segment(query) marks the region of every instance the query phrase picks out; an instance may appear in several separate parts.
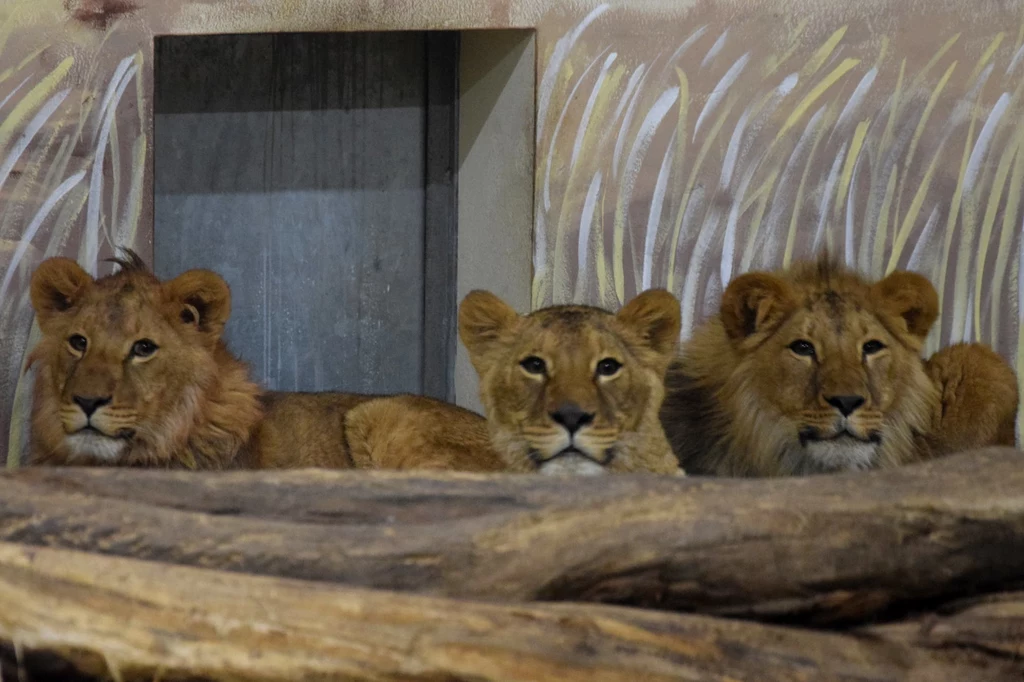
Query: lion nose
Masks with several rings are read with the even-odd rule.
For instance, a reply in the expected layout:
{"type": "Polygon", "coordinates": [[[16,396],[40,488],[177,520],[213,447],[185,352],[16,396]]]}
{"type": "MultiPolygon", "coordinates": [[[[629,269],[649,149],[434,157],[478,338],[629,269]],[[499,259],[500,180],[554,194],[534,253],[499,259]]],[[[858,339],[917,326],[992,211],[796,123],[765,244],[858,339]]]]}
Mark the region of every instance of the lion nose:
{"type": "Polygon", "coordinates": [[[111,403],[111,397],[103,397],[73,396],[73,400],[82,410],[87,417],[91,416],[98,408],[111,403]]]}
{"type": "Polygon", "coordinates": [[[845,417],[850,415],[858,408],[864,404],[865,400],[862,396],[856,395],[841,395],[837,396],[830,396],[825,398],[828,403],[837,409],[845,417]]]}
{"type": "Polygon", "coordinates": [[[558,407],[558,409],[550,414],[551,419],[561,425],[568,431],[570,435],[578,431],[581,427],[591,423],[594,418],[594,414],[583,411],[579,406],[574,403],[567,403],[558,407]]]}

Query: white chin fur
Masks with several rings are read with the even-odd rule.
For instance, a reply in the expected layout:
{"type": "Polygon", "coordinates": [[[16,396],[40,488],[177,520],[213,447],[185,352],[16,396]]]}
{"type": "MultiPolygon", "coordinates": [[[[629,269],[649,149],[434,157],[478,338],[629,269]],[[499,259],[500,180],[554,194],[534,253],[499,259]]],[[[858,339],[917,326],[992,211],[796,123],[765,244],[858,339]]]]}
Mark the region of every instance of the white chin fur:
{"type": "Polygon", "coordinates": [[[566,475],[577,476],[591,476],[608,474],[604,467],[590,459],[581,455],[567,454],[556,458],[541,465],[538,473],[551,476],[562,476],[566,475]]]}
{"type": "Polygon", "coordinates": [[[876,443],[869,443],[846,437],[841,437],[836,439],[824,441],[812,441],[805,444],[806,456],[813,461],[816,468],[824,472],[857,471],[871,469],[874,465],[877,447],[876,443]]]}
{"type": "Polygon", "coordinates": [[[72,458],[92,458],[109,462],[118,460],[127,451],[127,442],[121,439],[110,438],[96,433],[88,432],[84,433],[78,433],[66,436],[65,443],[71,454],[72,458]]]}

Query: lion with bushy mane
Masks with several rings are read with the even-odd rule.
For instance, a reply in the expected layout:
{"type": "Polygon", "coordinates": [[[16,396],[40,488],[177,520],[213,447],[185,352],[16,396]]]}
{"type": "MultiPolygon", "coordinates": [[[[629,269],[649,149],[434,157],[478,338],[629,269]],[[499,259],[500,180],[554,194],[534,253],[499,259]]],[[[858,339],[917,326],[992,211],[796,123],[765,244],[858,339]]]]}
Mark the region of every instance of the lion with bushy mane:
{"type": "Polygon", "coordinates": [[[230,313],[230,287],[217,273],[193,269],[161,283],[135,253],[126,250],[116,273],[95,279],[70,258],[52,258],[42,262],[32,276],[30,295],[43,337],[30,356],[30,366],[36,369],[29,464],[111,465],[201,469],[321,467],[344,468],[500,470],[503,464],[491,450],[485,419],[470,411],[429,398],[407,395],[385,397],[336,393],[265,393],[249,376],[246,366],[229,351],[221,337],[230,313]]]}
{"type": "Polygon", "coordinates": [[[660,415],[676,455],[688,473],[739,476],[782,476],[894,467],[970,448],[991,445],[1014,445],[1018,392],[1015,371],[992,350],[980,344],[958,344],[942,350],[924,362],[919,353],[939,311],[937,291],[924,276],[898,270],[874,284],[825,256],[776,273],[756,272],[735,277],[723,294],[719,314],[703,325],[683,347],[667,378],[667,396],[660,415]]]}

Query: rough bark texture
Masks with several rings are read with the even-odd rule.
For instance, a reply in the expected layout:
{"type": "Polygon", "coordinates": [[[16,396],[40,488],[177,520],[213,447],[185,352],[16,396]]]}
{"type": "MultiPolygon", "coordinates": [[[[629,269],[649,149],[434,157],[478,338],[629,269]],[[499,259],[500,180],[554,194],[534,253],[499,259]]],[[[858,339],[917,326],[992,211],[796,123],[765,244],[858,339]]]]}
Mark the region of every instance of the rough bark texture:
{"type": "MultiPolygon", "coordinates": [[[[817,679],[858,681],[909,680],[943,682],[1020,680],[1024,663],[999,647],[958,651],[958,643],[974,644],[978,636],[970,624],[978,614],[969,609],[937,620],[924,635],[915,636],[914,624],[888,633],[835,633],[598,605],[502,605],[356,589],[321,583],[252,576],[81,553],[0,543],[0,671],[5,679],[36,680],[112,679],[121,681],[184,680],[461,680],[593,682],[613,681],[725,680],[791,681],[817,679]],[[912,640],[932,638],[941,631],[942,651],[912,640]]],[[[1020,623],[1020,611],[980,614],[985,622],[1020,623]]]]}
{"type": "Polygon", "coordinates": [[[619,475],[597,479],[550,479],[527,476],[494,477],[315,472],[201,474],[119,470],[27,469],[0,478],[0,540],[259,574],[491,601],[594,601],[806,624],[854,623],[981,592],[1012,588],[1024,579],[1024,462],[1019,451],[992,449],[889,472],[779,480],[678,479],[619,475]]]}

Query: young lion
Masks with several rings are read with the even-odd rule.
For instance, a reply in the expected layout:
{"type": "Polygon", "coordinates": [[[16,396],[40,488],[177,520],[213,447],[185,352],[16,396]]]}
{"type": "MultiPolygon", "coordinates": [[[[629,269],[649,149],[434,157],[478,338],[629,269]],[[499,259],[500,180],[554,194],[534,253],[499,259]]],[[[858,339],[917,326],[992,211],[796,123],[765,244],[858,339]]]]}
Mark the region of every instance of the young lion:
{"type": "Polygon", "coordinates": [[[522,317],[489,291],[471,291],[459,308],[459,332],[480,377],[480,394],[486,410],[493,445],[510,471],[549,474],[595,474],[636,471],[682,474],[657,417],[664,396],[664,375],[674,354],[680,331],[679,302],[666,291],[652,290],[639,295],[616,315],[597,308],[582,306],[553,306],[522,317]]]}
{"type": "Polygon", "coordinates": [[[246,367],[228,351],[220,337],[230,313],[230,290],[222,278],[210,271],[192,270],[162,284],[130,250],[117,273],[95,280],[73,261],[60,257],[44,261],[32,276],[31,298],[43,336],[30,358],[38,372],[35,383],[30,464],[126,465],[208,469],[316,466],[347,468],[432,468],[489,471],[501,470],[503,464],[490,449],[485,419],[471,412],[427,398],[412,396],[379,397],[338,394],[263,393],[249,377],[246,367]]]}
{"type": "Polygon", "coordinates": [[[690,473],[742,476],[780,476],[892,467],[972,446],[1013,443],[1017,396],[1016,376],[1006,362],[981,345],[967,344],[942,351],[925,364],[918,355],[939,310],[936,289],[921,275],[897,271],[874,285],[825,257],[816,262],[800,263],[781,273],[748,273],[733,280],[724,292],[719,315],[696,331],[669,372],[662,421],[678,457],[690,473]]]}

